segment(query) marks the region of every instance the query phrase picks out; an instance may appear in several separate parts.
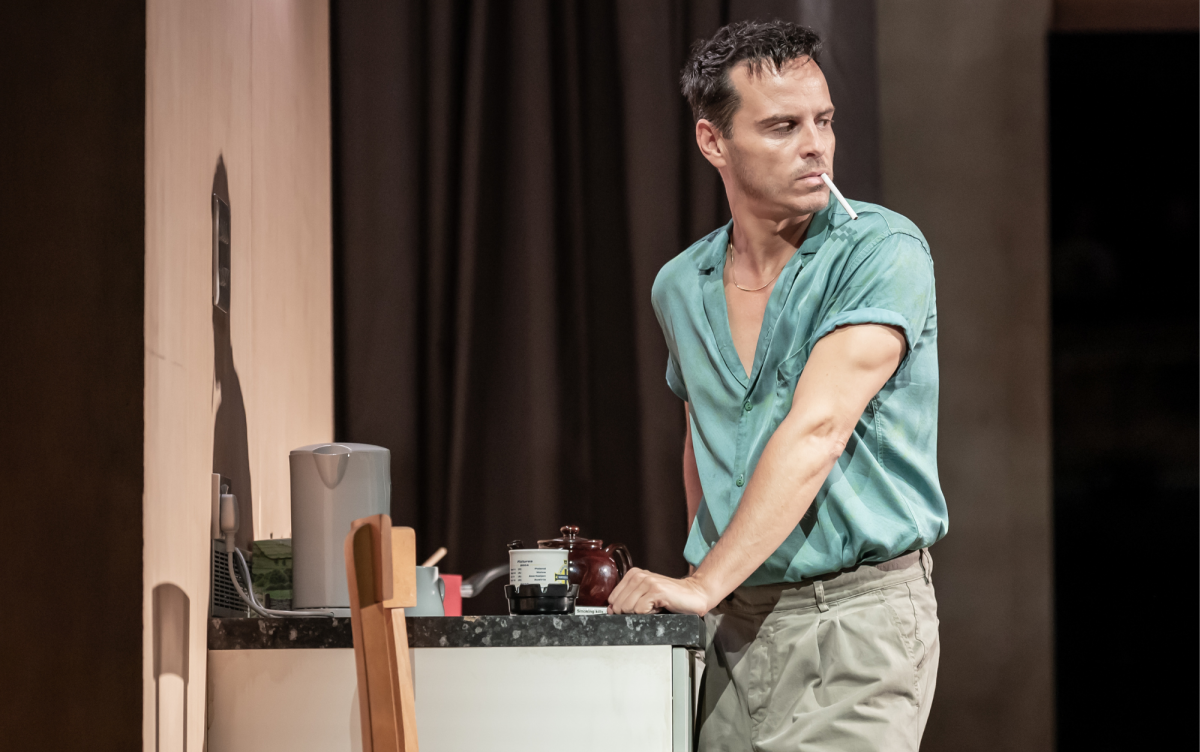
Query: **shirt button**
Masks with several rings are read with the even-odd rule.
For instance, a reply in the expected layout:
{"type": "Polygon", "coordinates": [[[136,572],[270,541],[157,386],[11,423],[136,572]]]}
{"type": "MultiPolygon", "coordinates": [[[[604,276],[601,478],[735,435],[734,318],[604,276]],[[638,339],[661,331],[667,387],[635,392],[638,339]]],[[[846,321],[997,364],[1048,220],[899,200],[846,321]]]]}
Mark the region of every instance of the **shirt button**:
{"type": "Polygon", "coordinates": [[[744,475],[739,475],[734,483],[738,487],[742,487],[744,484],[744,475]]]}
{"type": "Polygon", "coordinates": [[[745,412],[750,412],[752,409],[752,405],[750,401],[746,401],[744,404],[744,408],[745,412]]]}

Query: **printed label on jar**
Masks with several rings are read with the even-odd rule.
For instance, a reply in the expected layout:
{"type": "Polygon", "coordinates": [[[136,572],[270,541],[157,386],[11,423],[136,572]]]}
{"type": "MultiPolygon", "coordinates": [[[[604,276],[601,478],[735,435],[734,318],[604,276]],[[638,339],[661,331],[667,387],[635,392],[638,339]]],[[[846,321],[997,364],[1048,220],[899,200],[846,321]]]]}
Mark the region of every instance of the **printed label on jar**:
{"type": "Polygon", "coordinates": [[[516,549],[510,551],[510,584],[516,586],[537,584],[544,587],[553,584],[569,584],[568,573],[567,551],[563,549],[516,549]]]}

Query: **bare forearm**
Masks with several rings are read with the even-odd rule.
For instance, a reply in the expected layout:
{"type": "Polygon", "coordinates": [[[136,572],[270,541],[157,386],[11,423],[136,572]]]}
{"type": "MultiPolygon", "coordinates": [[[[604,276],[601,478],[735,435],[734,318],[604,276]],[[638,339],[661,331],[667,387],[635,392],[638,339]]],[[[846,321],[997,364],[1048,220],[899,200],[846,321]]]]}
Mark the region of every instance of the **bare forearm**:
{"type": "Polygon", "coordinates": [[[842,451],[866,405],[896,370],[904,351],[904,336],[890,327],[879,325],[859,325],[837,329],[816,344],[794,392],[792,409],[766,445],[732,520],[694,575],[708,599],[710,608],[748,578],[789,536],[808,509],[842,451]]]}
{"type": "Polygon", "coordinates": [[[812,426],[787,427],[785,422],[767,444],[731,522],[694,574],[710,597],[709,608],[747,579],[785,540],[805,514],[842,450],[843,444],[833,432],[812,426]]]}
{"type": "MultiPolygon", "coordinates": [[[[647,613],[661,608],[681,613],[705,614],[748,578],[780,546],[800,522],[845,447],[867,404],[896,370],[904,353],[904,334],[888,326],[871,324],[842,327],[817,342],[796,385],[790,411],[767,443],[729,525],[695,572],[680,580],[632,568],[608,597],[612,613],[647,613]]],[[[689,517],[694,517],[701,498],[698,473],[693,494],[688,481],[688,456],[694,465],[694,449],[688,440],[685,444],[685,483],[688,487],[689,517]]]]}
{"type": "Polygon", "coordinates": [[[705,614],[746,579],[783,541],[794,528],[808,508],[844,445],[830,425],[822,424],[816,430],[797,421],[785,420],[766,446],[749,485],[730,524],[698,568],[682,580],[666,577],[635,568],[630,570],[609,596],[610,613],[645,613],[663,608],[678,613],[705,614]]]}

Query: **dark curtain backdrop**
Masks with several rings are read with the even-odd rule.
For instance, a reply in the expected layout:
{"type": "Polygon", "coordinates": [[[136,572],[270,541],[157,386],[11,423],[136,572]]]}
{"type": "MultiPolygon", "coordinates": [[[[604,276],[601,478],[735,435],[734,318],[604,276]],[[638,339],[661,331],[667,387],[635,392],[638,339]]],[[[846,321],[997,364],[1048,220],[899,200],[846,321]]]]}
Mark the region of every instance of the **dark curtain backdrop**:
{"type": "MultiPolygon", "coordinates": [[[[586,535],[627,543],[636,564],[674,575],[684,573],[685,507],[681,474],[684,410],[662,380],[667,352],[649,302],[654,275],[665,262],[729,217],[719,176],[696,152],[691,115],[678,90],[677,77],[691,42],[734,19],[775,17],[809,23],[828,37],[824,66],[838,111],[836,175],[846,194],[871,201],[879,196],[873,1],[808,2],[598,1],[473,2],[372,0],[333,2],[336,419],[338,440],[381,444],[392,451],[393,521],[417,528],[419,557],[447,545],[443,571],[467,574],[506,561],[506,541],[553,537],[561,524],[579,524],[586,535]]],[[[505,611],[499,586],[465,605],[467,614],[505,611]]]]}

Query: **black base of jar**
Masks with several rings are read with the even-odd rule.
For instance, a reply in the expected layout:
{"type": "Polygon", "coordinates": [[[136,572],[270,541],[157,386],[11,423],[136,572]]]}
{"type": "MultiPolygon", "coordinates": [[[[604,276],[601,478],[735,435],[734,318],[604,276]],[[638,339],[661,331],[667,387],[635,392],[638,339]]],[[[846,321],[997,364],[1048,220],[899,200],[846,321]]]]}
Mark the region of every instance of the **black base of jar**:
{"type": "Polygon", "coordinates": [[[569,614],[573,613],[579,585],[550,585],[543,587],[536,585],[523,585],[518,588],[507,584],[505,591],[511,615],[524,615],[569,614]]]}

